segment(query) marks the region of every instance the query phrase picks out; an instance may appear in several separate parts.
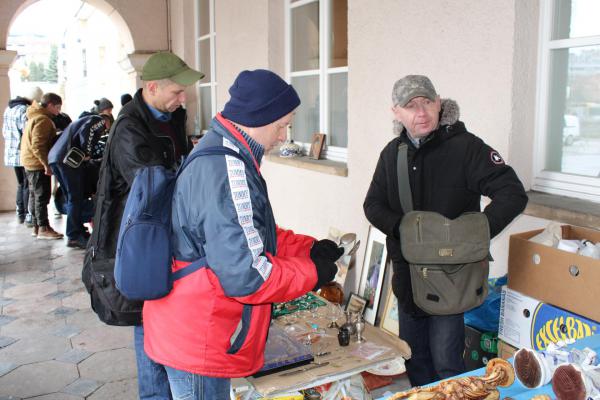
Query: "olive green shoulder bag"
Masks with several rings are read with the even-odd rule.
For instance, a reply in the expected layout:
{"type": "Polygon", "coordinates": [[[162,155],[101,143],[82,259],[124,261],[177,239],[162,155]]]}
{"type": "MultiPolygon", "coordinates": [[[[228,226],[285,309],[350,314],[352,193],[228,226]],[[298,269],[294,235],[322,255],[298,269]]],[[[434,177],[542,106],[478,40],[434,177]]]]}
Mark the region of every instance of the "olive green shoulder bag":
{"type": "Polygon", "coordinates": [[[489,253],[490,237],[488,220],[484,214],[479,212],[466,213],[451,221],[439,213],[426,211],[413,211],[412,197],[408,175],[407,156],[407,144],[401,144],[398,149],[398,182],[401,205],[405,213],[400,225],[400,238],[402,253],[409,264],[414,303],[427,313],[434,315],[443,315],[458,314],[478,306],[483,302],[487,295],[487,282],[489,270],[489,253]]]}

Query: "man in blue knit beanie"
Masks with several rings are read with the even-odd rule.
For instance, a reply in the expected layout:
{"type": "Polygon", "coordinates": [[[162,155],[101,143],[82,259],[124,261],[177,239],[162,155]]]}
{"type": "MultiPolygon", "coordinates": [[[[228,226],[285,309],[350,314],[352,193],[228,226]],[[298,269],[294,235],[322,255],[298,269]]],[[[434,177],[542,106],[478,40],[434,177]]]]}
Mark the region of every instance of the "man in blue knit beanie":
{"type": "Polygon", "coordinates": [[[193,399],[229,399],[230,378],[250,376],[263,368],[265,343],[270,324],[272,303],[289,301],[332,280],[337,272],[336,261],[344,251],[330,240],[319,240],[278,228],[274,218],[260,166],[264,153],[285,139],[287,129],[300,100],[294,88],[270,70],[241,71],[229,91],[231,98],[222,112],[213,119],[209,130],[191,153],[210,148],[225,148],[232,153],[201,156],[190,162],[177,179],[172,202],[173,271],[177,271],[196,260],[203,267],[177,281],[169,295],[161,299],[145,302],[143,313],[145,337],[144,349],[150,358],[166,367],[172,393],[194,393],[193,399]]]}

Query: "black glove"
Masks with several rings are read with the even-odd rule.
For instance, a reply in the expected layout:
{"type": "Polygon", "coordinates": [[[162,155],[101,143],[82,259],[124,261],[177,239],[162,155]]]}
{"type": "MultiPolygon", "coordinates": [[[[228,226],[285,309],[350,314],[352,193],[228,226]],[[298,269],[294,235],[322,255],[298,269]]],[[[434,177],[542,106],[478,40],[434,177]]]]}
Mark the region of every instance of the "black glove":
{"type": "Polygon", "coordinates": [[[316,291],[321,288],[324,284],[329,282],[334,279],[338,269],[334,261],[319,257],[315,258],[311,257],[311,258],[315,265],[317,274],[317,283],[313,290],[316,291]]]}
{"type": "Polygon", "coordinates": [[[343,255],[344,249],[340,247],[334,242],[328,239],[322,239],[324,240],[315,241],[310,251],[310,255],[311,259],[320,258],[332,261],[336,261],[343,255]]]}

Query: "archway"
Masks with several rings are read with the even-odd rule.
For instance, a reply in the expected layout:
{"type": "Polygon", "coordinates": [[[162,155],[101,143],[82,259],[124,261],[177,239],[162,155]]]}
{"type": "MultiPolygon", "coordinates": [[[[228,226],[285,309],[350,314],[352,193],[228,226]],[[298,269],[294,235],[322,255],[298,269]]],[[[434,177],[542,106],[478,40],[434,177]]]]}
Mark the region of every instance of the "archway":
{"type": "MultiPolygon", "coordinates": [[[[89,109],[93,104],[93,99],[104,96],[112,98],[113,103],[117,106],[120,94],[124,92],[133,93],[137,85],[137,64],[141,65],[145,61],[145,57],[141,56],[141,61],[136,62],[140,57],[134,53],[136,49],[132,33],[120,12],[106,0],[82,0],[82,7],[87,7],[94,10],[108,20],[115,27],[110,31],[115,33],[119,40],[119,52],[120,56],[117,62],[122,78],[118,86],[123,88],[111,94],[93,93],[81,103],[69,110],[72,118],[76,118],[83,109],[89,109]]],[[[2,112],[9,99],[20,93],[11,93],[11,83],[9,75],[10,68],[17,57],[17,51],[6,50],[9,33],[14,23],[27,8],[41,0],[9,0],[0,2],[0,15],[7,17],[0,20],[0,103],[2,112]]],[[[14,210],[15,177],[12,168],[0,168],[0,210],[14,210]]],[[[2,139],[0,146],[0,153],[4,154],[4,142],[2,139]]],[[[47,23],[57,23],[52,20],[47,23]]],[[[77,89],[76,82],[73,86],[77,89]]],[[[85,49],[82,44],[81,49],[85,49]]]]}

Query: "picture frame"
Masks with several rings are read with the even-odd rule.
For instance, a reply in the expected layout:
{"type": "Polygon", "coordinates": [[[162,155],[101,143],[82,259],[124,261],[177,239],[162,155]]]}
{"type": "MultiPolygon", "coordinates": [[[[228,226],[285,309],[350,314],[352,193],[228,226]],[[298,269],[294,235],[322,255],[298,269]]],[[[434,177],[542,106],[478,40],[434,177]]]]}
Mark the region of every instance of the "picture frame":
{"type": "Polygon", "coordinates": [[[351,293],[345,306],[345,311],[356,312],[362,314],[364,314],[365,309],[367,305],[367,299],[361,297],[355,293],[351,293]]]}
{"type": "Polygon", "coordinates": [[[359,295],[367,300],[367,304],[364,315],[367,322],[374,324],[376,317],[381,294],[387,262],[386,235],[373,226],[370,226],[368,238],[366,247],[359,288],[359,295]]]}
{"type": "Polygon", "coordinates": [[[397,299],[392,290],[390,289],[387,294],[383,313],[381,319],[380,328],[387,333],[396,337],[399,337],[398,303],[397,299]]]}
{"type": "Polygon", "coordinates": [[[318,133],[313,133],[312,137],[310,149],[308,157],[316,160],[320,159],[322,151],[324,146],[326,134],[318,133]]]}

